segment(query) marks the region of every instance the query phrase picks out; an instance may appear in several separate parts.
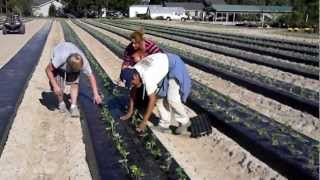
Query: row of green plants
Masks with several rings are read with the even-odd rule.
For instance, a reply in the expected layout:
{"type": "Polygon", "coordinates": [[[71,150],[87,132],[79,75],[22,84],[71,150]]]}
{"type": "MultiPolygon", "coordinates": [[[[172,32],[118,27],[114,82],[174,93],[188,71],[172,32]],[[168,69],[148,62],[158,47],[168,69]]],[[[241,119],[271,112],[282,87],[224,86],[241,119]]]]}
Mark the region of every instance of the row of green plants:
{"type": "MultiPolygon", "coordinates": [[[[250,39],[245,36],[233,36],[229,34],[210,32],[197,31],[189,29],[184,29],[176,27],[171,27],[152,24],[142,23],[143,22],[124,21],[120,21],[130,24],[137,25],[145,27],[161,28],[162,29],[169,30],[175,32],[182,32],[200,36],[214,38],[226,40],[235,41],[248,44],[254,44],[258,46],[264,47],[268,47],[290,51],[294,51],[302,53],[304,53],[312,55],[319,55],[318,48],[313,48],[304,46],[297,43],[296,45],[291,44],[287,44],[280,41],[278,42],[267,41],[258,39],[250,39]]],[[[121,22],[119,21],[111,21],[114,22],[121,22]]]]}
{"type": "MultiPolygon", "coordinates": [[[[129,162],[128,157],[130,154],[129,150],[127,149],[122,137],[119,133],[117,129],[118,123],[114,119],[111,114],[106,103],[101,108],[101,119],[105,121],[106,125],[106,130],[112,138],[112,139],[117,150],[122,158],[118,161],[131,177],[135,179],[139,179],[144,176],[144,174],[139,166],[139,165],[129,162]]],[[[103,83],[104,88],[103,89],[103,94],[107,96],[111,95],[110,90],[112,82],[90,52],[81,41],[74,32],[65,21],[62,21],[62,25],[65,35],[66,40],[74,43],[83,50],[85,54],[91,65],[97,74],[101,79],[103,83]]]]}
{"type": "MultiPolygon", "coordinates": [[[[284,60],[275,59],[272,57],[263,56],[259,56],[258,54],[247,53],[243,53],[243,51],[235,50],[233,51],[225,48],[219,47],[219,52],[223,52],[222,54],[226,53],[228,55],[253,63],[259,64],[273,68],[274,68],[295,74],[301,75],[307,77],[307,78],[318,79],[319,77],[319,73],[318,75],[319,68],[317,67],[312,66],[308,66],[302,63],[294,63],[284,60]]],[[[151,32],[147,31],[148,33],[157,35],[157,36],[165,38],[170,38],[168,35],[151,32]]],[[[313,62],[309,62],[307,63],[313,64],[317,64],[319,63],[315,61],[313,62]]],[[[129,29],[131,30],[138,29],[133,27],[129,29]]],[[[182,38],[186,43],[187,41],[187,39],[183,38],[182,38]]],[[[259,47],[259,48],[264,49],[266,48],[259,47]]],[[[111,22],[109,25],[113,25],[111,22]]],[[[192,44],[192,42],[188,42],[188,43],[192,44]]],[[[121,28],[126,27],[128,26],[124,26],[121,28]]],[[[289,53],[291,52],[287,53],[285,54],[291,54],[289,53]]],[[[295,61],[297,60],[292,60],[295,61]]]]}
{"type": "Polygon", "coordinates": [[[294,162],[295,165],[299,166],[303,171],[307,171],[313,176],[317,176],[317,170],[318,166],[320,145],[319,142],[303,135],[293,130],[287,125],[280,124],[275,121],[268,118],[235,102],[227,96],[224,96],[204,86],[197,82],[193,82],[193,87],[191,100],[196,101],[200,107],[212,113],[214,116],[223,121],[230,126],[241,131],[246,134],[249,139],[254,143],[259,143],[268,150],[272,149],[276,156],[281,157],[285,160],[294,162]]]}
{"type": "MultiPolygon", "coordinates": [[[[172,158],[170,154],[161,150],[160,146],[162,146],[150,129],[146,129],[148,130],[143,134],[142,141],[145,146],[145,149],[152,155],[155,160],[159,160],[161,170],[163,170],[166,174],[170,170],[172,163],[172,158]]],[[[119,41],[115,41],[115,43],[113,40],[105,39],[103,44],[105,44],[112,51],[117,55],[121,57],[123,53],[123,51],[125,47],[119,41]]],[[[138,111],[136,111],[134,116],[132,118],[131,124],[133,127],[137,127],[138,125],[142,120],[140,116],[138,111]]],[[[180,167],[176,167],[175,171],[177,176],[179,180],[183,180],[187,179],[187,175],[184,172],[180,167]]],[[[89,29],[78,22],[73,20],[73,24],[74,23],[82,28],[87,31],[91,31],[96,33],[100,33],[99,32],[93,29],[89,29]]],[[[114,96],[118,96],[120,95],[118,91],[115,89],[113,90],[113,94],[114,96]]],[[[106,79],[106,74],[102,73],[98,74],[103,78],[101,79],[106,79]]],[[[109,86],[110,81],[109,80],[105,82],[104,83],[105,88],[109,86]]],[[[112,131],[114,125],[110,126],[112,131]]]]}
{"type": "MultiPolygon", "coordinates": [[[[203,42],[195,39],[197,36],[190,36],[191,38],[186,38],[182,36],[188,36],[190,35],[177,35],[169,31],[165,32],[160,32],[160,30],[155,29],[153,30],[145,30],[148,34],[172,40],[186,44],[203,49],[233,57],[241,59],[246,61],[253,62],[267,62],[272,61],[271,65],[276,65],[282,62],[288,61],[298,63],[298,64],[290,64],[290,67],[296,67],[307,70],[312,68],[302,66],[298,65],[300,64],[304,65],[305,64],[310,65],[317,66],[318,62],[319,62],[317,57],[303,54],[299,53],[289,52],[289,53],[281,50],[277,50],[272,48],[268,49],[266,48],[249,45],[236,45],[236,43],[230,43],[229,45],[233,44],[239,48],[250,48],[254,50],[252,51],[256,53],[259,51],[268,51],[267,54],[268,56],[262,56],[258,54],[249,53],[243,50],[233,48],[225,47],[218,46],[209,42],[203,42]],[[274,59],[268,55],[284,58],[281,56],[286,56],[286,59],[274,59]]],[[[102,23],[129,30],[136,30],[138,27],[133,27],[129,25],[125,25],[112,23],[104,21],[102,23]]],[[[215,40],[217,41],[224,42],[223,40],[215,40]]],[[[289,63],[284,63],[284,65],[289,65],[289,63]]],[[[207,38],[200,38],[203,39],[209,39],[207,38]]]]}
{"type": "MultiPolygon", "coordinates": [[[[196,41],[189,42],[193,44],[196,43],[202,47],[210,47],[214,52],[221,53],[228,55],[239,54],[240,50],[250,51],[256,53],[269,56],[273,56],[283,58],[278,60],[280,61],[283,59],[288,60],[295,59],[299,61],[303,62],[307,60],[317,62],[318,60],[317,56],[313,56],[308,54],[278,49],[262,46],[262,47],[255,44],[251,44],[239,42],[232,40],[205,37],[200,35],[195,34],[191,34],[188,32],[182,32],[169,30],[158,27],[149,27],[145,26],[146,32],[165,37],[165,35],[169,35],[173,37],[170,38],[175,38],[175,36],[181,37],[185,37],[189,39],[196,40],[196,41]],[[222,44],[222,47],[218,46],[222,44]],[[159,34],[154,32],[159,32],[159,34]]],[[[138,26],[123,22],[107,21],[101,21],[104,22],[109,22],[113,24],[117,24],[126,26],[131,28],[129,29],[137,29],[138,26]]],[[[243,53],[243,58],[245,59],[249,56],[253,56],[253,59],[257,59],[257,55],[255,56],[247,53],[243,53]]],[[[181,41],[186,42],[185,38],[177,39],[181,41]]],[[[267,60],[263,57],[259,57],[265,61],[267,60]]],[[[270,61],[271,59],[267,59],[270,61]]]]}
{"type": "MultiPolygon", "coordinates": [[[[229,97],[221,94],[193,80],[193,86],[192,93],[189,100],[193,102],[198,106],[204,109],[211,114],[216,117],[217,120],[224,124],[227,129],[231,127],[232,131],[238,131],[248,140],[254,145],[258,144],[257,146],[265,148],[268,153],[266,156],[274,156],[279,158],[283,161],[299,166],[301,171],[306,171],[314,177],[317,173],[317,153],[319,153],[319,142],[314,140],[299,133],[288,127],[260,114],[257,112],[237,103],[229,97]]],[[[76,23],[82,28],[95,37],[100,36],[100,40],[108,39],[108,43],[118,43],[111,38],[81,23],[76,23]]],[[[149,142],[147,146],[152,148],[153,142],[149,142]]],[[[155,150],[155,156],[159,156],[157,154],[158,150],[155,150]]]]}
{"type": "MultiPolygon", "coordinates": [[[[106,123],[106,129],[112,138],[114,142],[115,146],[122,158],[119,162],[122,166],[133,178],[138,179],[141,177],[145,176],[145,174],[139,166],[138,164],[134,164],[129,162],[130,153],[127,149],[124,141],[121,135],[118,130],[119,123],[115,121],[106,104],[101,109],[101,117],[106,123]]],[[[162,151],[160,147],[157,139],[149,129],[144,135],[142,139],[143,144],[145,145],[145,149],[150,153],[155,160],[160,160],[160,168],[166,173],[170,170],[172,163],[172,158],[170,154],[162,151]]],[[[112,85],[111,86],[112,82],[105,72],[83,44],[80,40],[77,40],[77,44],[80,44],[86,55],[90,61],[90,63],[99,77],[101,78],[104,87],[103,94],[107,96],[115,96],[122,95],[114,89],[111,89],[112,85]]],[[[188,180],[187,176],[184,171],[179,167],[175,168],[176,177],[180,180],[188,180]]],[[[137,113],[133,118],[132,124],[135,128],[141,120],[137,113]]],[[[119,55],[120,53],[119,49],[114,45],[111,50],[116,50],[119,55]]]]}
{"type": "MultiPolygon", "coordinates": [[[[152,130],[151,129],[147,127],[147,129],[143,135],[142,140],[146,150],[151,154],[155,161],[158,161],[160,165],[161,170],[165,172],[165,173],[169,173],[173,164],[173,160],[169,152],[165,152],[159,147],[164,147],[161,143],[152,132],[152,130]]],[[[142,121],[141,114],[142,113],[137,110],[132,118],[131,123],[134,128],[137,127],[142,121]]],[[[181,167],[175,167],[175,171],[176,177],[179,180],[186,180],[189,178],[181,167]]]]}
{"type": "MultiPolygon", "coordinates": [[[[204,65],[209,65],[223,70],[229,72],[231,72],[240,76],[248,78],[261,83],[268,87],[272,87],[274,89],[280,89],[288,93],[288,94],[292,94],[296,96],[302,97],[310,101],[314,101],[314,102],[318,101],[319,97],[319,93],[315,91],[301,87],[281,81],[274,79],[270,77],[247,71],[234,66],[231,64],[224,64],[210,59],[182,49],[178,48],[160,42],[156,42],[161,48],[180,55],[180,56],[185,57],[189,59],[195,59],[204,65]]],[[[83,21],[92,25],[106,30],[126,38],[128,38],[130,34],[129,32],[122,31],[111,26],[104,25],[96,22],[90,21],[83,21]]],[[[95,32],[93,29],[89,31],[95,32]]],[[[99,34],[98,32],[94,34],[99,34]]],[[[102,38],[104,36],[101,34],[102,38]]],[[[126,45],[121,45],[124,46],[126,45]]]]}

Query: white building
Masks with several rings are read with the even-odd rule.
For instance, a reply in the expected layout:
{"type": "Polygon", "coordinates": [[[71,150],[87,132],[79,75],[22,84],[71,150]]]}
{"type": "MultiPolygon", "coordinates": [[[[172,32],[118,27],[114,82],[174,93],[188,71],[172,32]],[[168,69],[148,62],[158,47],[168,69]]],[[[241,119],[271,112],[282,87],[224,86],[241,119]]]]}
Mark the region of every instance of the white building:
{"type": "Polygon", "coordinates": [[[147,15],[151,17],[151,19],[157,19],[155,18],[162,17],[163,19],[172,20],[185,20],[188,18],[183,7],[149,7],[147,11],[147,15]]]}
{"type": "Polygon", "coordinates": [[[137,17],[138,14],[146,14],[149,7],[153,7],[157,8],[158,7],[163,7],[160,5],[133,5],[129,7],[129,17],[132,18],[137,17]]]}
{"type": "Polygon", "coordinates": [[[57,9],[61,9],[63,8],[63,4],[59,1],[61,0],[33,0],[32,9],[33,16],[42,17],[48,17],[49,15],[49,8],[51,5],[52,3],[56,8],[57,9]]]}

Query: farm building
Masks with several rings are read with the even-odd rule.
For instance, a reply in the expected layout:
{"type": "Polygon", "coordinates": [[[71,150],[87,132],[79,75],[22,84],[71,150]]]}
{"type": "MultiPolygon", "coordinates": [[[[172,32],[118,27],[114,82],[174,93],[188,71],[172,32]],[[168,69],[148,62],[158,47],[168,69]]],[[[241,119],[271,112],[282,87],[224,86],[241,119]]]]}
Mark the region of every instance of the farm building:
{"type": "Polygon", "coordinates": [[[166,7],[183,7],[185,10],[186,14],[190,17],[198,19],[203,19],[205,15],[205,10],[204,12],[205,6],[203,3],[199,2],[168,2],[163,5],[166,7]]]}
{"type": "Polygon", "coordinates": [[[133,5],[129,7],[129,17],[132,18],[137,17],[137,15],[142,14],[146,14],[149,7],[162,7],[162,5],[133,5]]]}
{"type": "Polygon", "coordinates": [[[32,6],[32,13],[34,16],[41,17],[48,17],[49,15],[49,8],[51,5],[51,4],[55,5],[56,9],[60,9],[64,6],[63,5],[60,1],[61,0],[34,0],[32,6]]]}
{"type": "Polygon", "coordinates": [[[266,15],[271,16],[270,14],[283,13],[292,13],[292,7],[288,6],[268,6],[248,5],[225,5],[213,4],[206,8],[208,12],[214,15],[213,21],[217,22],[218,21],[223,21],[227,23],[230,22],[235,23],[235,21],[237,21],[236,17],[238,16],[239,17],[243,15],[253,14],[258,15],[260,16],[262,21],[266,15]]]}
{"type": "Polygon", "coordinates": [[[147,10],[147,15],[151,17],[152,19],[156,19],[157,17],[161,17],[168,20],[182,20],[187,19],[187,14],[186,16],[185,9],[182,7],[149,7],[147,10]]]}

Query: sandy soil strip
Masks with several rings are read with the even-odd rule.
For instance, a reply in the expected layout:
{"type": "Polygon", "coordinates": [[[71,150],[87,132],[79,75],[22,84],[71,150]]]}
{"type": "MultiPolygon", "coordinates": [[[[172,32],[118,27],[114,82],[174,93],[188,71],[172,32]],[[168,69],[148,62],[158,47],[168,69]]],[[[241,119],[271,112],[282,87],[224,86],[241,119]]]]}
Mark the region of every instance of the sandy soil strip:
{"type": "Polygon", "coordinates": [[[51,179],[68,180],[87,180],[91,179],[90,173],[85,158],[85,146],[83,142],[80,118],[75,119],[68,116],[68,114],[62,114],[55,110],[49,110],[50,106],[54,106],[54,101],[45,98],[48,94],[49,90],[48,83],[44,70],[50,59],[53,47],[59,42],[64,41],[61,27],[58,23],[54,23],[47,41],[39,63],[35,71],[27,89],[10,132],[9,137],[0,160],[0,175],[1,179],[28,179],[47,180],[51,179]]]}
{"type": "Polygon", "coordinates": [[[40,30],[40,29],[47,21],[42,19],[36,20],[36,19],[32,21],[25,24],[26,28],[26,33],[23,35],[19,34],[15,34],[3,35],[1,31],[0,35],[0,68],[4,65],[21,49],[34,34],[40,30]]]}
{"type": "MultiPolygon", "coordinates": [[[[237,179],[241,180],[254,179],[286,179],[280,175],[262,162],[253,156],[232,140],[213,127],[213,132],[210,136],[194,139],[182,136],[177,136],[155,132],[157,136],[172,155],[185,170],[188,175],[194,180],[203,179],[211,180],[230,179],[237,179]]],[[[96,49],[104,49],[103,45],[99,42],[97,40],[93,41],[92,36],[77,26],[71,23],[69,23],[81,39],[91,51],[95,58],[99,61],[106,72],[111,73],[116,73],[116,77],[120,73],[116,71],[108,72],[108,66],[113,66],[113,64],[118,62],[118,58],[110,58],[116,56],[112,55],[108,55],[110,51],[103,52],[96,49]],[[106,64],[101,57],[108,57],[108,60],[106,64]]]]}
{"type": "Polygon", "coordinates": [[[208,23],[183,23],[178,21],[174,21],[168,22],[168,21],[146,20],[131,20],[129,21],[141,22],[150,24],[161,25],[172,27],[187,28],[185,29],[208,31],[221,33],[221,32],[225,33],[236,34],[241,34],[249,36],[264,37],[268,37],[275,38],[280,40],[283,39],[296,41],[300,42],[304,42],[319,43],[319,37],[315,34],[302,34],[299,35],[303,37],[298,37],[296,33],[288,33],[283,29],[267,29],[247,28],[243,28],[239,27],[231,26],[216,25],[208,23]]]}
{"type": "MultiPolygon", "coordinates": [[[[291,127],[297,131],[310,137],[316,139],[320,136],[320,123],[319,119],[307,113],[297,110],[286,105],[280,103],[272,99],[248,90],[235,84],[208,73],[204,72],[193,67],[188,65],[188,69],[193,79],[194,79],[223,94],[230,97],[234,100],[275,120],[281,123],[291,127]]],[[[87,24],[85,24],[112,38],[116,39],[120,42],[126,44],[130,42],[126,39],[104,30],[87,24]]]]}
{"type": "MultiPolygon", "coordinates": [[[[217,62],[228,65],[248,71],[257,74],[273,78],[274,79],[282,81],[296,85],[308,89],[320,91],[320,81],[312,79],[286,72],[275,69],[265,66],[247,62],[239,59],[227,56],[209,51],[194,47],[175,41],[146,34],[145,37],[154,41],[158,43],[164,44],[170,47],[177,48],[183,51],[187,52],[191,52],[210,59],[217,62]]],[[[121,31],[128,32],[132,32],[131,30],[127,30],[115,27],[112,27],[121,31]]],[[[107,26],[109,25],[103,24],[107,26]]]]}

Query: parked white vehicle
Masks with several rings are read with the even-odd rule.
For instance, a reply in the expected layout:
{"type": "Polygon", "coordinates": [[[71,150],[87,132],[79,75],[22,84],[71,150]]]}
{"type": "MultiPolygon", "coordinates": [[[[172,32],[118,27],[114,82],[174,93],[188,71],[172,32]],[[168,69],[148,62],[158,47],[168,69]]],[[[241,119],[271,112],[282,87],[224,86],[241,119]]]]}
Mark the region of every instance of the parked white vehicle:
{"type": "Polygon", "coordinates": [[[170,21],[171,20],[180,20],[184,21],[188,19],[188,17],[185,12],[185,9],[181,7],[149,7],[147,11],[147,16],[148,14],[151,18],[152,19],[156,19],[162,17],[162,18],[170,21]]]}

